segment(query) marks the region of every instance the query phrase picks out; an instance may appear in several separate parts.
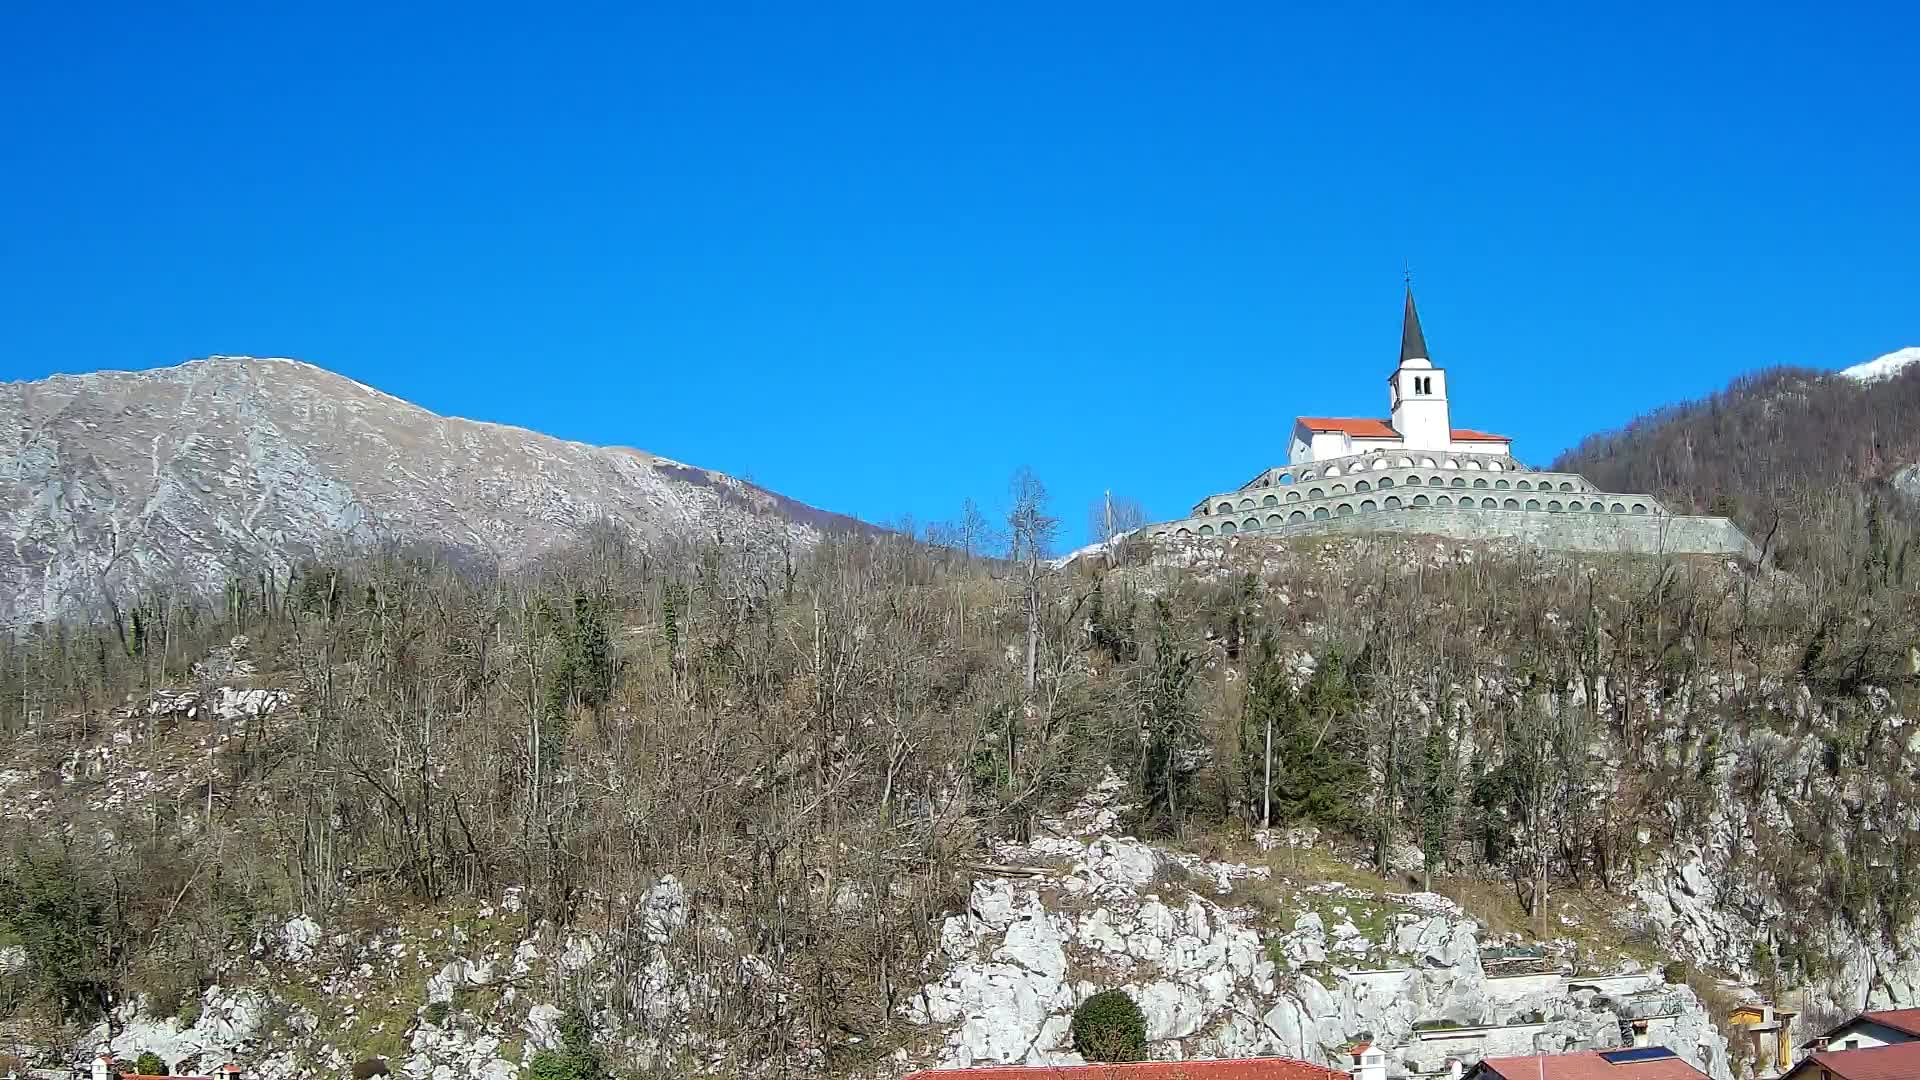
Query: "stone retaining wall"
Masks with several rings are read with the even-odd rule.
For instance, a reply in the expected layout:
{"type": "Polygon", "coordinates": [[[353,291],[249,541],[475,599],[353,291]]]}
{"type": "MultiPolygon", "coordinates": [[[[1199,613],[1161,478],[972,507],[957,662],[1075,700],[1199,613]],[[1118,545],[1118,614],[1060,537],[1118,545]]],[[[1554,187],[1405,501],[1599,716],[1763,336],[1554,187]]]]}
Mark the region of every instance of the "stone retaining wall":
{"type": "Polygon", "coordinates": [[[1760,551],[1734,523],[1723,517],[1653,514],[1576,514],[1526,510],[1403,508],[1303,522],[1239,535],[1274,537],[1365,534],[1378,532],[1424,534],[1471,540],[1511,539],[1555,550],[1644,554],[1730,554],[1757,561],[1760,551]]]}

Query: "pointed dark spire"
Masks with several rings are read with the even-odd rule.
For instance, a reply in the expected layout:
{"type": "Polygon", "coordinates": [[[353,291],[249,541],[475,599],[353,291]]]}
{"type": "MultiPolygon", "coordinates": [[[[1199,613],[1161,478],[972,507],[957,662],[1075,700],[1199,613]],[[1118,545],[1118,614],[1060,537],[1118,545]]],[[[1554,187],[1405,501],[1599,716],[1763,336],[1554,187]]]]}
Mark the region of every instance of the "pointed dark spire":
{"type": "Polygon", "coordinates": [[[1410,283],[1407,287],[1404,312],[1402,342],[1400,360],[1402,364],[1413,358],[1423,358],[1430,359],[1419,320],[1410,283]]]}

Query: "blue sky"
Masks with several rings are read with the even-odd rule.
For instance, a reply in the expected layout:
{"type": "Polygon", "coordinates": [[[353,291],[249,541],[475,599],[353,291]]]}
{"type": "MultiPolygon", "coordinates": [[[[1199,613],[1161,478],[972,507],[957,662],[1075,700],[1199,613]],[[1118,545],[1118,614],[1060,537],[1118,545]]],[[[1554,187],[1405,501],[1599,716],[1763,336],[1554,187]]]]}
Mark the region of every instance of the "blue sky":
{"type": "Polygon", "coordinates": [[[966,495],[996,506],[1015,467],[1033,466],[1077,541],[1088,504],[1108,487],[1164,518],[1282,458],[1293,414],[1378,414],[1397,346],[1401,269],[1410,260],[1434,359],[1449,369],[1457,424],[1513,434],[1522,457],[1541,463],[1585,434],[1775,362],[1841,367],[1920,340],[1920,149],[1910,46],[1920,30],[1912,5],[1404,6],[1009,4],[623,6],[553,14],[530,5],[235,7],[42,5],[10,10],[0,83],[0,379],[166,364],[213,353],[300,356],[434,409],[597,443],[622,443],[734,473],[820,506],[877,519],[950,517],[966,495]]]}

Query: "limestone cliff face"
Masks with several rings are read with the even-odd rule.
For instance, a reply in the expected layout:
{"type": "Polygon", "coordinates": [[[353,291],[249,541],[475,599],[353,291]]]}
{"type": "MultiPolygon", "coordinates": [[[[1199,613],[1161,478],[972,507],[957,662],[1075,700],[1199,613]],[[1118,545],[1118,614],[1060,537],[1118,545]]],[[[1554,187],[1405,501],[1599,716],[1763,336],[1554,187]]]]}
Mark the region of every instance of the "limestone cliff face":
{"type": "Polygon", "coordinates": [[[312,365],[290,360],[216,357],[152,371],[95,373],[0,385],[0,516],[7,543],[0,545],[0,625],[57,616],[96,617],[109,597],[125,606],[149,586],[174,581],[202,594],[218,593],[232,574],[284,573],[299,560],[380,542],[428,543],[461,557],[511,564],[529,559],[605,520],[645,538],[675,532],[808,542],[823,532],[860,526],[732,478],[634,450],[570,443],[526,430],[441,416],[312,365]]]}
{"type": "Polygon", "coordinates": [[[1443,1074],[1449,1059],[1623,1046],[1630,1020],[1646,1017],[1653,1037],[1719,1080],[1730,1076],[1727,1045],[1693,992],[1634,962],[1569,978],[1550,958],[1536,974],[1491,976],[1481,963],[1481,927],[1450,900],[1431,894],[1373,894],[1334,882],[1284,884],[1269,881],[1266,868],[1215,862],[1122,835],[1052,836],[1025,847],[1004,845],[995,852],[1002,860],[1054,864],[1055,871],[1017,880],[990,877],[974,884],[967,912],[946,919],[940,941],[945,971],[906,1004],[902,1017],[927,1034],[916,1058],[953,1065],[1078,1063],[1069,1028],[1074,1007],[1099,990],[1122,986],[1142,1006],[1152,1055],[1161,1059],[1282,1055],[1338,1063],[1344,1048],[1363,1038],[1389,1049],[1391,1075],[1443,1074]],[[1246,905],[1255,892],[1264,895],[1260,912],[1246,905]]]}

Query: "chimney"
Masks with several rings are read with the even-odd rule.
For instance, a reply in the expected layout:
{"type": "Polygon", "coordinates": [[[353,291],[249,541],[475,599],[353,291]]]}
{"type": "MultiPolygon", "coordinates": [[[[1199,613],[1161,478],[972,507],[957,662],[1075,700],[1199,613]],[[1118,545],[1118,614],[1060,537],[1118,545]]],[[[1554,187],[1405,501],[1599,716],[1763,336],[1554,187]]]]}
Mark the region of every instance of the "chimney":
{"type": "Polygon", "coordinates": [[[1386,1080],[1386,1063],[1384,1051],[1372,1044],[1363,1042],[1355,1045],[1348,1051],[1351,1061],[1349,1072],[1353,1080],[1386,1080]]]}

